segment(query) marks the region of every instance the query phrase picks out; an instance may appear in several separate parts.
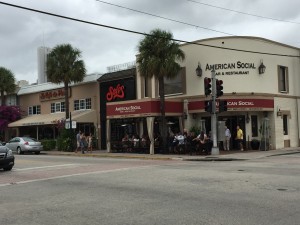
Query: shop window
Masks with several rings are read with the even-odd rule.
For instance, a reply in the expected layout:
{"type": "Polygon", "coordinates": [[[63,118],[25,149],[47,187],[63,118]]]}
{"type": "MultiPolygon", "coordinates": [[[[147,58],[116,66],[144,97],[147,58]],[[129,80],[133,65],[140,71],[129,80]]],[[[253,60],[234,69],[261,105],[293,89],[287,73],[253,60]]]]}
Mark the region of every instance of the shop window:
{"type": "Polygon", "coordinates": [[[180,69],[180,70],[174,78],[170,79],[164,78],[165,90],[165,95],[172,95],[179,94],[183,94],[187,91],[185,90],[186,76],[186,68],[184,67],[180,69]]]}
{"type": "Polygon", "coordinates": [[[55,103],[51,103],[51,113],[64,112],[65,112],[65,103],[63,102],[57,102],[55,103]]]}
{"type": "Polygon", "coordinates": [[[87,99],[74,100],[74,110],[77,111],[75,110],[80,110],[91,109],[91,98],[87,98],[87,99]]]}
{"type": "Polygon", "coordinates": [[[37,106],[29,106],[28,109],[28,115],[32,115],[41,114],[40,105],[35,105],[37,106]]]}
{"type": "Polygon", "coordinates": [[[283,131],[284,135],[288,135],[288,115],[283,115],[283,131]]]}
{"type": "Polygon", "coordinates": [[[278,66],[278,78],[279,92],[283,93],[287,93],[289,92],[288,77],[288,68],[283,66],[278,66]]]}
{"type": "Polygon", "coordinates": [[[258,122],[257,117],[256,115],[252,115],[251,118],[251,125],[252,133],[252,137],[258,137],[258,122]]]}

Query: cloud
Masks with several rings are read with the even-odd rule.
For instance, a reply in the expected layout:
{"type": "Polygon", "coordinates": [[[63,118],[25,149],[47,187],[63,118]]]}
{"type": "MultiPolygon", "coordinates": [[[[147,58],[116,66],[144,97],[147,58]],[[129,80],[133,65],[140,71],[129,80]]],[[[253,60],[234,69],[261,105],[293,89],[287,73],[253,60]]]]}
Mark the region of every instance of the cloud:
{"type": "MultiPolygon", "coordinates": [[[[27,1],[15,0],[5,2],[52,13],[84,20],[115,27],[147,33],[156,28],[164,29],[172,32],[175,38],[190,41],[219,36],[226,36],[226,33],[235,35],[258,36],[296,46],[300,45],[298,30],[300,24],[283,22],[251,16],[217,8],[221,7],[250,14],[290,21],[300,22],[300,15],[299,10],[300,2],[291,0],[279,1],[266,0],[262,1],[255,0],[251,1],[229,0],[220,1],[216,0],[204,1],[198,1],[218,7],[213,7],[182,0],[166,0],[162,1],[138,0],[116,0],[107,2],[190,24],[190,25],[159,18],[106,4],[95,0],[55,0],[49,1],[31,0],[27,1]],[[201,27],[209,28],[203,30],[201,27]]],[[[82,51],[82,55],[89,73],[97,72],[105,73],[108,66],[134,61],[138,43],[144,36],[97,26],[90,25],[28,11],[0,4],[0,13],[1,17],[0,24],[1,33],[0,40],[0,65],[12,70],[18,80],[28,80],[35,83],[37,79],[37,47],[42,46],[53,47],[59,44],[68,43],[82,51]]]]}

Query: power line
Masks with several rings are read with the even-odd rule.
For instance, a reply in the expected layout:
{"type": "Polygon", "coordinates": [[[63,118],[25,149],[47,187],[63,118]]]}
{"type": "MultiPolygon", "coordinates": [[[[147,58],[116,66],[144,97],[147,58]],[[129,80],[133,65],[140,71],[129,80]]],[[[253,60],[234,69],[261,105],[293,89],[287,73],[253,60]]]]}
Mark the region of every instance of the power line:
{"type": "Polygon", "coordinates": [[[99,0],[95,0],[97,1],[101,3],[102,3],[113,6],[124,9],[139,13],[154,17],[170,21],[186,25],[191,26],[197,28],[199,28],[212,31],[215,32],[224,34],[229,35],[235,36],[236,35],[232,34],[216,30],[204,27],[189,23],[173,19],[161,16],[146,12],[134,9],[119,5],[103,1],[99,0]]]}
{"type": "Polygon", "coordinates": [[[300,24],[299,22],[290,21],[279,19],[274,18],[270,17],[263,16],[255,14],[252,14],[240,11],[230,9],[222,7],[209,4],[201,2],[200,2],[193,0],[185,0],[187,1],[211,7],[220,9],[233,12],[245,15],[261,18],[265,19],[269,19],[270,20],[283,22],[296,24],[300,24]]]}
{"type": "MultiPolygon", "coordinates": [[[[86,24],[98,26],[107,28],[120,31],[147,36],[153,36],[153,35],[136,31],[120,28],[106,25],[92,22],[78,19],[70,17],[60,15],[43,11],[25,7],[8,3],[2,2],[0,0],[0,4],[30,11],[55,17],[61,18],[78,22],[86,24]]],[[[211,45],[203,44],[195,42],[186,41],[177,39],[170,39],[170,40],[188,44],[189,44],[208,47],[226,50],[242,52],[266,55],[279,56],[290,57],[299,58],[300,56],[293,55],[289,55],[273,53],[261,52],[245,50],[239,49],[229,48],[211,45]]]]}

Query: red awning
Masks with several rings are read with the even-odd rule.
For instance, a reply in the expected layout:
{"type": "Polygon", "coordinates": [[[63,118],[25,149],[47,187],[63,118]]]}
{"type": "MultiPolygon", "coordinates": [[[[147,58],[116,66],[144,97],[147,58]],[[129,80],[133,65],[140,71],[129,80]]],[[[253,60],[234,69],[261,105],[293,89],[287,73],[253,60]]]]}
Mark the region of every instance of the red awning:
{"type": "MultiPolygon", "coordinates": [[[[119,102],[107,103],[107,118],[117,118],[136,117],[161,116],[160,109],[160,100],[158,99],[143,99],[141,100],[135,100],[125,101],[119,102]]],[[[165,110],[166,116],[181,116],[183,113],[183,102],[179,100],[166,100],[165,103],[165,110]]]]}
{"type": "MultiPolygon", "coordinates": [[[[266,99],[257,98],[259,99],[253,99],[248,98],[244,99],[221,99],[227,101],[228,112],[229,111],[273,111],[274,109],[274,98],[270,99],[264,98],[266,99]]],[[[204,112],[204,107],[205,101],[203,100],[197,100],[195,101],[189,101],[188,108],[189,113],[193,113],[204,112]]],[[[217,108],[218,106],[218,101],[217,103],[217,108]]]]}

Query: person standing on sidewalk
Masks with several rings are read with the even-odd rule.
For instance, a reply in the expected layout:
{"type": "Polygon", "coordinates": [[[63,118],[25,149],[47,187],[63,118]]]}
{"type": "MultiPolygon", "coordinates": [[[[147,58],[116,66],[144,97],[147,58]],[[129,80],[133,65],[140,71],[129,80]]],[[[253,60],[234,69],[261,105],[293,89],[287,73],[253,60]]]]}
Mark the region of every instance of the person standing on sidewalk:
{"type": "Polygon", "coordinates": [[[75,153],[77,153],[80,148],[81,150],[81,132],[80,129],[76,135],[77,149],[76,147],[75,153]]]}
{"type": "Polygon", "coordinates": [[[228,127],[226,125],[225,127],[225,134],[224,149],[225,151],[229,151],[230,149],[230,143],[231,133],[228,127]]]}
{"type": "Polygon", "coordinates": [[[239,149],[239,150],[244,151],[243,146],[243,132],[239,125],[237,125],[237,133],[236,138],[239,149]]]}
{"type": "Polygon", "coordinates": [[[91,151],[89,152],[92,153],[93,148],[92,144],[93,138],[92,133],[91,132],[87,139],[88,143],[88,147],[87,152],[91,151]]]}

